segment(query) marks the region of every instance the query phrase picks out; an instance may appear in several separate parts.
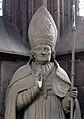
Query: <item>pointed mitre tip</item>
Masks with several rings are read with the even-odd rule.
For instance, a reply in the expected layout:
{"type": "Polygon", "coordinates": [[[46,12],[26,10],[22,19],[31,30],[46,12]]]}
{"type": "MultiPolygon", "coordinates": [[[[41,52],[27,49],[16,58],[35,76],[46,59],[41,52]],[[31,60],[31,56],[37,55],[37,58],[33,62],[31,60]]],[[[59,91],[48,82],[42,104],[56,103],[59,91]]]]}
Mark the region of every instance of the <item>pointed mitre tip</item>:
{"type": "Polygon", "coordinates": [[[45,11],[46,10],[47,12],[47,8],[43,5],[39,7],[37,11],[41,11],[44,10],[45,11]]]}
{"type": "Polygon", "coordinates": [[[44,5],[43,5],[39,7],[35,13],[34,16],[37,16],[39,14],[44,13],[48,16],[52,16],[51,15],[48,10],[44,5]]]}

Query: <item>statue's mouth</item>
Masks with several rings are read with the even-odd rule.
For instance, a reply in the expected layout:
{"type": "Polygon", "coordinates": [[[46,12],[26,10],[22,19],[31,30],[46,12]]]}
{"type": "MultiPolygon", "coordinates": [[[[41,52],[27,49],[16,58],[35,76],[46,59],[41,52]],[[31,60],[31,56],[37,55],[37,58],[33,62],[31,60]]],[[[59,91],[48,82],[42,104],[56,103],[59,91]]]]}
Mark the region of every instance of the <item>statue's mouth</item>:
{"type": "Polygon", "coordinates": [[[48,61],[46,60],[41,61],[43,60],[37,62],[41,63],[40,64],[44,65],[48,63],[48,61]]]}

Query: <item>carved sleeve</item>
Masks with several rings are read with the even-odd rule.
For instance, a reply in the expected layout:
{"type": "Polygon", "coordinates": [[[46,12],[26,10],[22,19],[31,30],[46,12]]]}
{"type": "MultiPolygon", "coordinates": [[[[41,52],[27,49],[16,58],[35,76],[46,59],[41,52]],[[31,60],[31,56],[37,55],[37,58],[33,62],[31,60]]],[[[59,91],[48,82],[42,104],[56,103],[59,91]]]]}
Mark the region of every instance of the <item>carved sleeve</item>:
{"type": "Polygon", "coordinates": [[[17,110],[19,110],[26,106],[30,103],[31,103],[31,102],[39,91],[39,90],[38,86],[34,85],[33,87],[29,89],[19,93],[17,97],[17,101],[16,102],[17,106],[17,110]]]}

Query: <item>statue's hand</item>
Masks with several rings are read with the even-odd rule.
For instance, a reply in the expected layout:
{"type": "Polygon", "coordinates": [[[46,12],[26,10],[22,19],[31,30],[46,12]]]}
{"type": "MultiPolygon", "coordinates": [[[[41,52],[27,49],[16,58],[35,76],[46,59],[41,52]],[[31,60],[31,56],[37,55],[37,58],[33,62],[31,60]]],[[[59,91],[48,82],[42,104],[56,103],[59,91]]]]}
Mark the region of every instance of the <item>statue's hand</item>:
{"type": "Polygon", "coordinates": [[[40,88],[42,87],[43,78],[43,74],[41,70],[40,70],[36,73],[35,77],[35,81],[36,85],[40,88]]]}
{"type": "Polygon", "coordinates": [[[37,81],[39,89],[40,88],[42,87],[42,79],[41,81],[37,81]]]}
{"type": "Polygon", "coordinates": [[[75,100],[77,98],[78,92],[76,87],[72,87],[74,88],[70,88],[66,95],[68,101],[71,101],[71,97],[72,98],[75,100]]]}
{"type": "Polygon", "coordinates": [[[64,109],[66,113],[70,113],[71,101],[71,97],[73,100],[73,106],[75,109],[76,101],[75,100],[77,97],[78,92],[76,87],[72,87],[74,88],[70,88],[66,94],[66,95],[62,101],[63,109],[64,109]]]}

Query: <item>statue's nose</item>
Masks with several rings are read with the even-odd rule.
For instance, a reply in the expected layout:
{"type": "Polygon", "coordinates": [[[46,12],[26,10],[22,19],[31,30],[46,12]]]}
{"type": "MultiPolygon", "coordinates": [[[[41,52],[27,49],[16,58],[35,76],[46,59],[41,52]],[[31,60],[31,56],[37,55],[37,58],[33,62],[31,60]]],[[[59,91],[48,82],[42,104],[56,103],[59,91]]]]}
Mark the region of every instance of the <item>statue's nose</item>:
{"type": "Polygon", "coordinates": [[[45,55],[45,52],[40,53],[43,55],[45,55]]]}
{"type": "Polygon", "coordinates": [[[42,50],[41,54],[44,55],[46,54],[44,50],[42,48],[42,50]]]}

